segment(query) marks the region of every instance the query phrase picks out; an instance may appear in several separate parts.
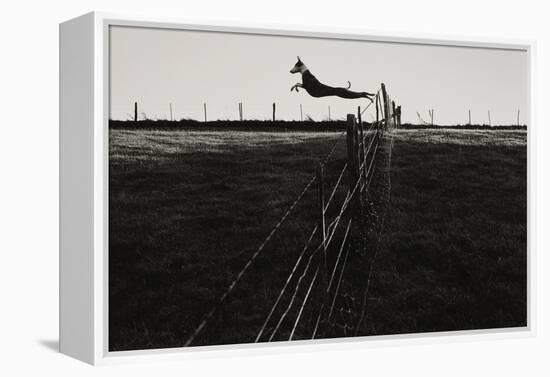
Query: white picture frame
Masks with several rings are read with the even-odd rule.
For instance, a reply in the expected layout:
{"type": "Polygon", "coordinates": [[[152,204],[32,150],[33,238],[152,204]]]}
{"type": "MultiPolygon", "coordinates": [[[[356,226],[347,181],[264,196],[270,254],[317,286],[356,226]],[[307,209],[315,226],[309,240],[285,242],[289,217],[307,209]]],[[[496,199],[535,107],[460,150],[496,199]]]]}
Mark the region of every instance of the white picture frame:
{"type": "MultiPolygon", "coordinates": [[[[247,344],[133,351],[108,352],[108,253],[108,105],[108,59],[109,53],[108,30],[110,26],[119,25],[177,29],[357,40],[487,48],[501,48],[527,51],[529,65],[529,90],[527,124],[533,128],[533,58],[535,47],[534,41],[484,39],[466,40],[459,37],[448,37],[417,34],[408,34],[340,29],[322,30],[315,28],[209,22],[198,24],[172,18],[144,17],[93,12],[60,24],[60,352],[93,365],[146,360],[177,359],[233,355],[243,353],[263,354],[319,349],[348,349],[354,347],[376,347],[391,343],[449,342],[522,337],[529,337],[535,335],[534,301],[534,256],[530,249],[532,238],[530,200],[532,188],[528,186],[528,232],[527,255],[528,296],[527,309],[528,325],[524,328],[464,331],[428,334],[394,335],[326,340],[283,342],[272,344],[247,344]]],[[[531,175],[532,148],[528,148],[528,183],[531,175]]],[[[528,145],[532,145],[530,141],[532,132],[528,132],[528,145]]]]}

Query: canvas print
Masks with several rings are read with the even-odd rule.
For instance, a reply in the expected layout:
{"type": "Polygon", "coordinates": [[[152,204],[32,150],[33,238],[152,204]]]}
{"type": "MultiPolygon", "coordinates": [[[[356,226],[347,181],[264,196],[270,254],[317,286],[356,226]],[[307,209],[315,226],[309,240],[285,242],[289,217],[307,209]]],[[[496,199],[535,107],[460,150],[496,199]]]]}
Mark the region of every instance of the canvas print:
{"type": "Polygon", "coordinates": [[[109,27],[108,345],[110,351],[257,343],[453,331],[527,327],[527,186],[528,78],[529,56],[524,49],[486,48],[122,26],[109,27]]]}

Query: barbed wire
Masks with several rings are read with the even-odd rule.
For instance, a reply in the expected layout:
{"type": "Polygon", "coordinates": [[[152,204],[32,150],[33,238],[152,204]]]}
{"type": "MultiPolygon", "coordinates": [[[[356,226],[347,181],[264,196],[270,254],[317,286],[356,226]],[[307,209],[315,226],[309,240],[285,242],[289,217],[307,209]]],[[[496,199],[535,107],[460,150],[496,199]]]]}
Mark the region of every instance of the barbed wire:
{"type": "MultiPolygon", "coordinates": [[[[337,215],[330,223],[327,228],[328,233],[317,248],[311,252],[303,271],[297,280],[294,291],[286,308],[283,312],[271,334],[268,341],[272,341],[281,327],[296,300],[302,284],[315,258],[321,250],[326,251],[333,240],[341,220],[358,189],[362,192],[369,187],[373,179],[380,142],[385,133],[384,128],[391,132],[391,126],[385,121],[372,122],[359,144],[361,160],[358,169],[358,176],[352,188],[348,189],[337,215]],[[368,137],[368,147],[364,149],[368,137]]],[[[183,345],[190,346],[195,339],[222,305],[245,274],[292,213],[318,178],[314,175],[306,184],[300,193],[258,247],[214,306],[203,318],[199,325],[183,345]]],[[[331,324],[331,318],[335,309],[335,305],[342,282],[351,246],[345,247],[352,222],[350,218],[346,228],[326,291],[329,296],[344,249],[346,250],[329,310],[323,301],[313,331],[312,340],[315,337],[322,319],[322,314],[326,307],[328,311],[328,323],[331,324]]],[[[319,227],[315,226],[297,259],[258,333],[255,342],[260,340],[287,290],[306,254],[319,227]]],[[[290,333],[289,340],[293,338],[306,306],[320,269],[320,261],[316,261],[316,268],[290,333]]],[[[344,174],[349,167],[346,162],[339,172],[338,177],[327,202],[321,210],[324,217],[334,200],[344,174]]],[[[337,309],[343,319],[344,325],[335,324],[343,329],[345,334],[349,330],[353,330],[353,326],[349,326],[344,315],[355,316],[349,306],[347,310],[343,308],[337,309]]],[[[327,164],[341,141],[346,129],[339,136],[321,163],[321,168],[327,164]]],[[[380,235],[369,271],[364,297],[366,297],[374,269],[374,265],[380,242],[380,235]]],[[[363,310],[355,329],[357,333],[365,314],[363,310]]],[[[388,164],[391,164],[391,150],[393,146],[393,136],[390,145],[388,164]]],[[[364,113],[372,103],[362,110],[360,114],[364,113]]],[[[376,94],[377,102],[380,90],[376,94]]],[[[385,217],[382,220],[382,228],[385,217]]],[[[353,298],[353,306],[356,298],[353,298]]],[[[361,127],[361,136],[363,131],[361,127]]]]}
{"type": "Polygon", "coordinates": [[[347,166],[347,162],[342,169],[340,173],[336,183],[327,202],[323,211],[323,213],[326,213],[334,197],[344,174],[346,170],[348,165],[347,166]]]}
{"type": "Polygon", "coordinates": [[[299,256],[284,285],[270,311],[259,332],[254,342],[258,342],[262,335],[274,312],[286,290],[300,263],[315,234],[318,228],[317,225],[312,232],[307,242],[299,256]]]}
{"type": "Polygon", "coordinates": [[[313,277],[305,297],[304,296],[303,302],[293,327],[288,340],[292,340],[293,336],[298,325],[305,306],[314,284],[318,275],[319,269],[319,264],[316,269],[316,271],[313,277]]]}
{"type": "Polygon", "coordinates": [[[372,277],[374,274],[374,268],[378,253],[379,252],[382,235],[383,230],[387,214],[391,195],[391,163],[393,147],[393,134],[390,137],[390,145],[388,155],[388,160],[387,173],[389,178],[387,179],[388,185],[388,195],[387,202],[382,215],[380,230],[378,236],[377,243],[369,268],[366,287],[363,296],[363,302],[364,310],[361,311],[361,315],[358,321],[355,331],[355,335],[357,335],[360,329],[362,323],[365,318],[368,314],[366,305],[372,277]]]}
{"type": "MultiPolygon", "coordinates": [[[[338,215],[331,224],[335,224],[327,240],[323,240],[326,249],[331,241],[335,233],[338,224],[343,214],[347,208],[351,200],[362,181],[362,174],[366,174],[367,177],[371,171],[378,147],[378,145],[376,145],[370,161],[369,167],[366,172],[363,169],[367,161],[368,151],[364,156],[362,164],[360,166],[360,174],[353,189],[347,193],[346,197],[341,207],[338,215]]],[[[271,341],[283,322],[293,304],[300,286],[300,281],[298,281],[294,294],[287,308],[283,313],[276,327],[269,340],[271,341]]],[[[339,177],[332,192],[337,188],[345,170],[347,168],[347,164],[345,164],[340,173],[339,177]]],[[[338,283],[337,290],[334,297],[336,296],[342,280],[345,263],[344,263],[338,283]]],[[[368,149],[369,153],[375,139],[378,141],[375,134],[372,139],[368,149]]],[[[323,244],[322,243],[310,258],[312,258],[320,249],[323,244]]],[[[316,324],[316,328],[314,331],[314,337],[320,318],[319,316],[316,324]]],[[[346,232],[346,239],[351,223],[351,219],[346,232]]],[[[349,246],[346,252],[345,262],[347,260],[347,256],[349,253],[349,246]]],[[[303,278],[309,266],[309,261],[302,277],[303,278]]],[[[334,301],[333,301],[329,315],[331,314],[334,306],[334,301]]],[[[332,194],[329,201],[329,205],[332,198],[332,194]]],[[[321,308],[320,317],[323,309],[321,308]]],[[[336,264],[335,269],[338,268],[336,264]]],[[[336,270],[334,270],[333,275],[334,274],[336,270]]],[[[331,284],[332,282],[332,276],[331,278],[331,284]]]]}
{"type": "MultiPolygon", "coordinates": [[[[378,150],[379,141],[380,141],[384,133],[383,131],[378,132],[378,131],[372,136],[366,152],[364,152],[364,159],[360,167],[360,175],[357,180],[356,186],[352,192],[352,194],[347,197],[343,207],[348,205],[348,199],[352,196],[359,182],[362,182],[363,169],[367,163],[367,157],[370,152],[372,145],[376,144],[367,168],[365,175],[367,179],[365,183],[361,185],[361,191],[366,190],[370,185],[374,176],[373,172],[376,165],[376,157],[378,150]]],[[[343,275],[345,266],[341,269],[339,281],[337,289],[333,296],[333,300],[329,314],[329,324],[331,323],[330,318],[334,309],[334,307],[343,275]]],[[[320,308],[311,339],[315,338],[318,329],[321,322],[322,314],[325,307],[324,302],[320,308]]],[[[336,270],[340,256],[340,255],[339,255],[335,264],[333,274],[336,270]]],[[[349,252],[347,249],[346,254],[346,259],[349,252]]],[[[363,144],[365,142],[367,135],[363,140],[363,144]]],[[[353,327],[348,326],[351,331],[353,327]]],[[[392,148],[393,145],[389,147],[392,148]]]]}
{"type": "Polygon", "coordinates": [[[327,294],[330,291],[336,272],[341,256],[343,250],[347,239],[352,222],[351,218],[348,223],[344,237],[342,241],[338,256],[335,263],[334,268],[329,281],[327,288],[327,294]]]}
{"type": "Polygon", "coordinates": [[[333,298],[332,304],[330,309],[329,312],[328,319],[330,322],[330,320],[336,299],[337,296],[339,291],[343,276],[349,253],[350,247],[351,249],[350,245],[348,245],[342,266],[339,279],[336,288],[333,298]]]}
{"type": "Polygon", "coordinates": [[[292,297],[287,307],[279,319],[276,326],[268,340],[268,342],[271,342],[278,331],[281,325],[291,309],[296,298],[300,287],[302,282],[305,277],[314,258],[321,249],[319,246],[310,256],[303,272],[299,278],[292,297]]]}
{"type": "MultiPolygon", "coordinates": [[[[327,286],[326,293],[328,295],[330,291],[332,284],[341,256],[343,250],[348,236],[352,221],[352,219],[350,219],[347,226],[345,234],[343,240],[341,244],[340,250],[336,261],[334,267],[331,277],[327,286]]],[[[320,308],[319,313],[317,317],[316,324],[313,333],[312,339],[314,339],[316,331],[321,319],[323,312],[324,307],[324,303],[323,303],[320,308]]]]}

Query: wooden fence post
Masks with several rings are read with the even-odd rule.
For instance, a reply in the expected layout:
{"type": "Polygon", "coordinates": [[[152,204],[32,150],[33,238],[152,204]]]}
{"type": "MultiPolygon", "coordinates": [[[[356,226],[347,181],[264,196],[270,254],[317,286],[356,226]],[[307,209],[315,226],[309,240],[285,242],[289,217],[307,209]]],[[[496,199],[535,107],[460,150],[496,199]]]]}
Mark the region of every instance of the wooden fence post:
{"type": "Polygon", "coordinates": [[[378,110],[380,99],[380,97],[377,93],[375,97],[374,98],[374,99],[376,102],[376,127],[378,127],[378,123],[380,120],[379,110],[378,110]]]}
{"type": "Polygon", "coordinates": [[[520,111],[518,108],[517,115],[517,126],[520,126],[520,111]]]}
{"type": "Polygon", "coordinates": [[[300,117],[302,118],[300,118],[303,123],[303,115],[302,104],[300,104],[300,117]]]}
{"type": "MultiPolygon", "coordinates": [[[[350,191],[353,191],[359,177],[358,171],[359,167],[358,162],[358,154],[357,141],[358,137],[357,132],[357,126],[354,114],[347,114],[347,145],[348,183],[350,191]]],[[[355,193],[352,199],[351,197],[352,202],[357,196],[355,193]]]]}
{"type": "Polygon", "coordinates": [[[273,110],[272,119],[274,123],[276,119],[276,104],[277,103],[273,102],[272,106],[273,108],[273,110]]]}
{"type": "Polygon", "coordinates": [[[489,126],[492,126],[490,111],[489,109],[488,111],[488,116],[489,126]]]}
{"type": "MultiPolygon", "coordinates": [[[[364,135],[364,129],[362,121],[361,107],[359,105],[358,107],[358,116],[357,116],[359,128],[360,141],[359,146],[359,169],[361,165],[361,164],[365,163],[363,170],[366,165],[365,160],[366,160],[366,156],[365,139],[366,135],[364,135]]],[[[365,181],[366,184],[366,176],[362,176],[365,181]]]]}
{"type": "Polygon", "coordinates": [[[401,127],[401,105],[397,106],[397,123],[398,127],[401,127]]]}
{"type": "Polygon", "coordinates": [[[350,191],[353,187],[354,181],[354,163],[355,159],[353,155],[353,133],[355,118],[353,114],[347,114],[346,140],[347,144],[347,153],[348,175],[348,184],[350,191]]]}
{"type": "Polygon", "coordinates": [[[203,103],[204,115],[204,121],[206,124],[207,120],[207,107],[206,103],[203,103]]]}
{"type": "Polygon", "coordinates": [[[358,118],[356,118],[354,131],[354,150],[356,161],[356,175],[358,180],[360,176],[359,171],[361,164],[361,156],[360,149],[361,147],[360,138],[358,118]]]}
{"type": "Polygon", "coordinates": [[[388,93],[387,98],[388,115],[387,118],[387,127],[388,129],[391,125],[392,119],[392,111],[391,102],[391,98],[388,93]]]}
{"type": "Polygon", "coordinates": [[[329,104],[328,109],[328,119],[330,123],[331,120],[331,108],[329,104]]]}
{"type": "Polygon", "coordinates": [[[321,216],[319,225],[321,229],[322,240],[323,254],[323,263],[322,270],[323,280],[325,285],[324,290],[326,293],[328,286],[328,278],[327,263],[326,240],[326,230],[325,211],[324,188],[323,167],[321,163],[319,163],[317,169],[317,180],[319,188],[319,198],[320,214],[321,216]]]}
{"type": "Polygon", "coordinates": [[[170,103],[170,120],[173,121],[173,114],[172,107],[172,103],[170,103]]]}
{"type": "Polygon", "coordinates": [[[137,122],[138,120],[138,104],[136,101],[134,104],[134,122],[137,122]]]}
{"type": "Polygon", "coordinates": [[[365,148],[364,147],[364,133],[362,121],[361,108],[359,105],[357,110],[358,114],[357,116],[359,128],[360,136],[360,144],[359,144],[361,156],[360,154],[360,160],[364,159],[365,148]]]}
{"type": "Polygon", "coordinates": [[[392,99],[392,124],[393,122],[392,126],[395,127],[396,123],[396,118],[397,114],[396,109],[396,105],[394,101],[392,99]]]}
{"type": "Polygon", "coordinates": [[[381,107],[383,111],[382,117],[385,119],[386,115],[386,108],[385,103],[387,94],[386,91],[385,84],[383,83],[381,83],[382,96],[381,107]],[[382,101],[384,102],[382,105],[382,101]]]}
{"type": "Polygon", "coordinates": [[[387,128],[389,120],[389,109],[388,96],[385,85],[383,82],[381,85],[383,104],[383,108],[384,112],[383,116],[385,123],[386,128],[387,128]]]}

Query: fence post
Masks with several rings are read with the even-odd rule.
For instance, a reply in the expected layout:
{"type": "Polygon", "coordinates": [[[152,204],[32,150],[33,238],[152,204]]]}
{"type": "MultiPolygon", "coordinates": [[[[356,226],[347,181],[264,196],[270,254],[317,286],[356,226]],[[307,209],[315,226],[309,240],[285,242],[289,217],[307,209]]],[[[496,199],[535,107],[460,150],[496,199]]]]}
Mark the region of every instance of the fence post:
{"type": "Polygon", "coordinates": [[[383,108],[384,112],[383,116],[385,121],[386,128],[387,127],[389,120],[389,110],[388,97],[385,85],[383,82],[381,85],[383,104],[383,108]]]}
{"type": "Polygon", "coordinates": [[[392,99],[392,126],[395,127],[396,123],[397,112],[396,111],[396,105],[394,101],[392,99]]]}
{"type": "Polygon", "coordinates": [[[353,187],[354,162],[353,153],[353,137],[354,115],[352,114],[347,114],[346,140],[347,144],[347,152],[348,174],[348,184],[350,191],[353,187]]]}
{"type": "Polygon", "coordinates": [[[206,103],[203,103],[204,115],[204,121],[206,124],[207,120],[207,107],[206,103]]]}
{"type": "MultiPolygon", "coordinates": [[[[358,145],[358,149],[357,153],[358,159],[358,178],[360,176],[366,190],[366,177],[364,173],[366,165],[365,146],[365,142],[363,124],[362,122],[361,107],[358,105],[357,116],[358,129],[360,141],[358,145]],[[362,164],[364,164],[362,168],[361,167],[362,164]]],[[[361,222],[363,219],[363,212],[364,198],[363,191],[359,186],[359,196],[358,194],[360,209],[360,216],[361,222]]]]}
{"type": "Polygon", "coordinates": [[[490,111],[489,109],[488,111],[488,116],[489,126],[492,126],[490,111]]]}
{"type": "MultiPolygon", "coordinates": [[[[360,141],[359,146],[359,170],[361,166],[361,164],[365,163],[366,158],[365,153],[366,153],[365,144],[365,140],[364,129],[362,121],[361,108],[362,107],[358,106],[358,116],[357,116],[359,128],[360,141]]],[[[365,179],[365,184],[366,182],[366,176],[362,178],[365,179]]]]}
{"type": "Polygon", "coordinates": [[[377,93],[375,97],[376,113],[376,121],[377,125],[376,125],[378,128],[379,116],[379,96],[377,93]]]}
{"type": "Polygon", "coordinates": [[[517,115],[517,126],[520,126],[520,111],[518,108],[517,115]]]}
{"type": "Polygon", "coordinates": [[[361,154],[360,159],[362,160],[365,158],[364,153],[365,153],[364,142],[364,133],[362,121],[361,108],[362,107],[358,106],[358,115],[357,117],[359,126],[360,138],[360,152],[361,154]]]}
{"type": "Polygon", "coordinates": [[[172,107],[172,103],[170,103],[170,120],[173,121],[173,114],[172,107]]]}
{"type": "Polygon", "coordinates": [[[324,290],[326,293],[328,286],[327,254],[326,249],[326,230],[325,211],[324,188],[323,167],[322,163],[319,163],[317,169],[317,180],[319,188],[319,198],[320,216],[321,214],[320,223],[321,233],[322,237],[323,257],[322,273],[323,277],[323,281],[325,285],[324,290]]]}
{"type": "MultiPolygon", "coordinates": [[[[357,165],[358,159],[356,146],[357,132],[357,126],[355,120],[355,116],[352,114],[347,114],[347,148],[348,178],[349,182],[348,182],[350,191],[353,191],[354,187],[357,182],[358,176],[357,172],[359,166],[357,165]]],[[[356,197],[355,193],[353,197],[356,197]]],[[[351,199],[353,202],[354,198],[351,199]]]]}
{"type": "Polygon", "coordinates": [[[359,171],[361,164],[361,160],[360,151],[361,147],[360,142],[360,138],[359,127],[358,118],[356,118],[354,130],[354,150],[356,161],[356,175],[358,180],[360,176],[359,171]]]}
{"type": "Polygon", "coordinates": [[[272,119],[274,123],[276,119],[276,104],[277,103],[273,102],[272,106],[273,108],[273,110],[272,119]]]}
{"type": "Polygon", "coordinates": [[[401,124],[401,105],[397,106],[397,123],[400,128],[401,124]]]}
{"type": "Polygon", "coordinates": [[[328,119],[330,123],[331,120],[331,108],[329,104],[328,109],[328,119]]]}
{"type": "Polygon", "coordinates": [[[302,118],[300,118],[303,123],[303,115],[302,104],[300,104],[300,117],[302,118]]]}
{"type": "Polygon", "coordinates": [[[138,104],[136,101],[134,104],[134,122],[137,122],[138,120],[138,104]]]}
{"type": "Polygon", "coordinates": [[[469,120],[468,124],[471,125],[471,111],[469,108],[468,113],[469,120]]]}

